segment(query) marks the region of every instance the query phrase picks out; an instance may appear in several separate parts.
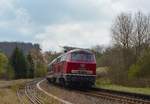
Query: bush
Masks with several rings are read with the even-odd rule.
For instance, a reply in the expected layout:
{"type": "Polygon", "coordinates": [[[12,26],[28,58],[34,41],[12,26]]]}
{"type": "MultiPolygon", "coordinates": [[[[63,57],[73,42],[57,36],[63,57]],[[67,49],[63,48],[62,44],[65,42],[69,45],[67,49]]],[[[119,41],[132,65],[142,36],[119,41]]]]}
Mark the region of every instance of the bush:
{"type": "Polygon", "coordinates": [[[36,78],[37,77],[44,77],[46,75],[47,71],[46,65],[42,64],[38,64],[34,74],[36,78]]]}
{"type": "Polygon", "coordinates": [[[9,79],[13,79],[15,77],[15,73],[14,70],[10,64],[8,64],[6,72],[6,78],[9,79]]]}
{"type": "Polygon", "coordinates": [[[4,76],[7,65],[8,61],[7,57],[2,53],[0,53],[0,78],[3,78],[4,76]]]}
{"type": "Polygon", "coordinates": [[[135,78],[135,76],[138,77],[140,75],[138,75],[140,71],[140,66],[137,64],[133,64],[130,68],[128,72],[128,78],[131,79],[135,78]]]}
{"type": "Polygon", "coordinates": [[[14,78],[14,71],[10,64],[8,59],[6,55],[2,53],[0,53],[0,78],[3,78],[10,79],[14,78]]]}
{"type": "Polygon", "coordinates": [[[35,67],[34,61],[31,54],[29,53],[27,57],[27,65],[28,63],[27,67],[28,65],[27,76],[29,78],[33,78],[34,77],[34,73],[35,67]]]}
{"type": "Polygon", "coordinates": [[[150,78],[150,51],[146,52],[145,53],[141,58],[140,57],[136,64],[133,64],[130,68],[128,73],[128,77],[131,78],[150,78]]]}

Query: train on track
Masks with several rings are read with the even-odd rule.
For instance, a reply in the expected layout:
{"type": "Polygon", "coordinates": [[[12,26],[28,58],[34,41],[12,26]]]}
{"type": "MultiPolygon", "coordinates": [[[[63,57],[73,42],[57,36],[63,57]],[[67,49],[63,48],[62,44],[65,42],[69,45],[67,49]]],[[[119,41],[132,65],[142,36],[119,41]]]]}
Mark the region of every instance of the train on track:
{"type": "Polygon", "coordinates": [[[64,86],[77,86],[75,85],[86,87],[93,87],[91,86],[95,85],[96,73],[96,61],[95,56],[90,50],[82,49],[74,49],[62,54],[53,60],[48,66],[48,73],[46,77],[49,82],[56,83],[60,84],[64,86]]]}

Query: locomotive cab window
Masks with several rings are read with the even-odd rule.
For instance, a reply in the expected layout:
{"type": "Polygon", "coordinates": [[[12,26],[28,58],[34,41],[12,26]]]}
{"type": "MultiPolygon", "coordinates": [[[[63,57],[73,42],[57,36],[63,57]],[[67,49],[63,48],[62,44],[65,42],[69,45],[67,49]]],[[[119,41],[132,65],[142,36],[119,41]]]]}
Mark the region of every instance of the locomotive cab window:
{"type": "Polygon", "coordinates": [[[57,63],[59,63],[61,61],[61,57],[57,58],[57,63]]]}
{"type": "Polygon", "coordinates": [[[74,61],[94,61],[94,55],[89,53],[72,53],[71,56],[71,60],[74,61]]]}

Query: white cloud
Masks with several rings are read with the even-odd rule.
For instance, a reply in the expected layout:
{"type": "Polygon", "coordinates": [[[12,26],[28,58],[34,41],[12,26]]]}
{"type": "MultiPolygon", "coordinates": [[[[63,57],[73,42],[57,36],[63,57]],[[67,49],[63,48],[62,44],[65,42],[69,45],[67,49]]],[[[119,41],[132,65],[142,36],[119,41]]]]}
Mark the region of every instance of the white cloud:
{"type": "Polygon", "coordinates": [[[31,35],[34,30],[32,20],[28,12],[25,8],[18,8],[15,13],[16,15],[16,17],[13,21],[13,22],[16,26],[16,30],[22,34],[23,35],[27,35],[27,36],[31,35]]]}
{"type": "Polygon", "coordinates": [[[16,3],[15,0],[0,0],[0,16],[2,16],[4,14],[6,13],[4,12],[13,11],[15,10],[15,7],[14,7],[16,3]]]}
{"type": "Polygon", "coordinates": [[[107,31],[108,30],[104,30],[106,29],[101,27],[101,26],[93,24],[79,24],[75,23],[69,24],[69,23],[67,24],[62,24],[52,25],[45,27],[45,31],[42,33],[36,35],[36,41],[40,43],[41,43],[42,49],[47,50],[54,50],[59,51],[60,49],[59,45],[60,46],[68,45],[78,47],[88,48],[94,45],[99,44],[108,44],[110,39],[109,38],[107,31]]]}
{"type": "Polygon", "coordinates": [[[16,19],[15,21],[18,22],[19,26],[22,26],[20,25],[25,26],[29,26],[30,24],[31,19],[30,16],[25,8],[19,8],[15,11],[16,19]]]}
{"type": "MultiPolygon", "coordinates": [[[[53,24],[49,24],[47,27],[46,25],[44,31],[40,32],[41,33],[36,34],[36,41],[40,43],[42,47],[42,49],[47,50],[60,50],[59,44],[60,45],[67,45],[79,47],[88,48],[94,45],[101,44],[107,45],[110,44],[110,28],[113,21],[118,14],[122,12],[131,12],[139,10],[142,10],[147,9],[143,6],[146,4],[138,0],[131,1],[129,0],[99,0],[101,1],[95,0],[70,0],[72,1],[68,1],[71,8],[71,9],[75,9],[77,11],[84,11],[84,10],[88,13],[93,12],[94,14],[89,17],[84,17],[85,19],[88,18],[93,18],[93,16],[97,16],[100,18],[95,18],[95,20],[89,21],[77,21],[75,18],[71,17],[69,18],[74,18],[69,20],[69,22],[53,24]],[[139,2],[143,5],[142,6],[139,4],[136,3],[139,2]],[[138,7],[136,6],[137,4],[138,6],[138,7]]],[[[83,17],[85,13],[86,12],[83,12],[83,17]]]]}
{"type": "Polygon", "coordinates": [[[0,0],[0,14],[1,18],[5,18],[4,19],[0,19],[0,28],[5,28],[9,29],[7,30],[12,29],[16,31],[16,33],[21,33],[17,35],[19,35],[28,36],[32,34],[34,30],[31,17],[30,16],[30,15],[26,9],[19,6],[19,0],[0,0]]]}
{"type": "MultiPolygon", "coordinates": [[[[36,34],[36,41],[40,43],[42,47],[43,50],[54,50],[58,51],[62,48],[58,47],[61,45],[68,45],[78,47],[88,48],[94,45],[101,44],[107,45],[110,44],[110,29],[111,23],[115,15],[121,11],[124,7],[122,6],[119,7],[120,4],[117,1],[114,3],[113,4],[111,0],[103,0],[99,1],[95,0],[81,1],[78,0],[73,2],[72,3],[71,7],[78,10],[81,9],[81,11],[86,8],[87,9],[89,9],[85,12],[95,12],[96,15],[90,15],[92,19],[93,17],[94,16],[99,16],[99,19],[94,20],[90,21],[77,21],[73,19],[70,21],[65,23],[49,24],[49,26],[46,26],[44,31],[38,34],[36,34]],[[73,5],[77,5],[79,7],[77,7],[73,5]]],[[[83,17],[86,18],[91,18],[89,17],[83,17]]],[[[71,4],[70,1],[69,4],[71,4]]]]}

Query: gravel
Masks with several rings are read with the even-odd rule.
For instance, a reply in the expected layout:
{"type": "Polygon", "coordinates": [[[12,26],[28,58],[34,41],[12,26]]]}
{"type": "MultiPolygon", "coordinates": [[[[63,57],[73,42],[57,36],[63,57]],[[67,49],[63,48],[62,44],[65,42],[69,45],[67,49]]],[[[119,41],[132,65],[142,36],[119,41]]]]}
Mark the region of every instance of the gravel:
{"type": "Polygon", "coordinates": [[[82,94],[79,93],[72,89],[69,89],[58,86],[51,84],[46,81],[44,81],[40,86],[46,91],[49,93],[50,93],[60,98],[70,102],[74,104],[120,104],[120,103],[112,101],[107,100],[100,98],[90,96],[82,94]]]}

